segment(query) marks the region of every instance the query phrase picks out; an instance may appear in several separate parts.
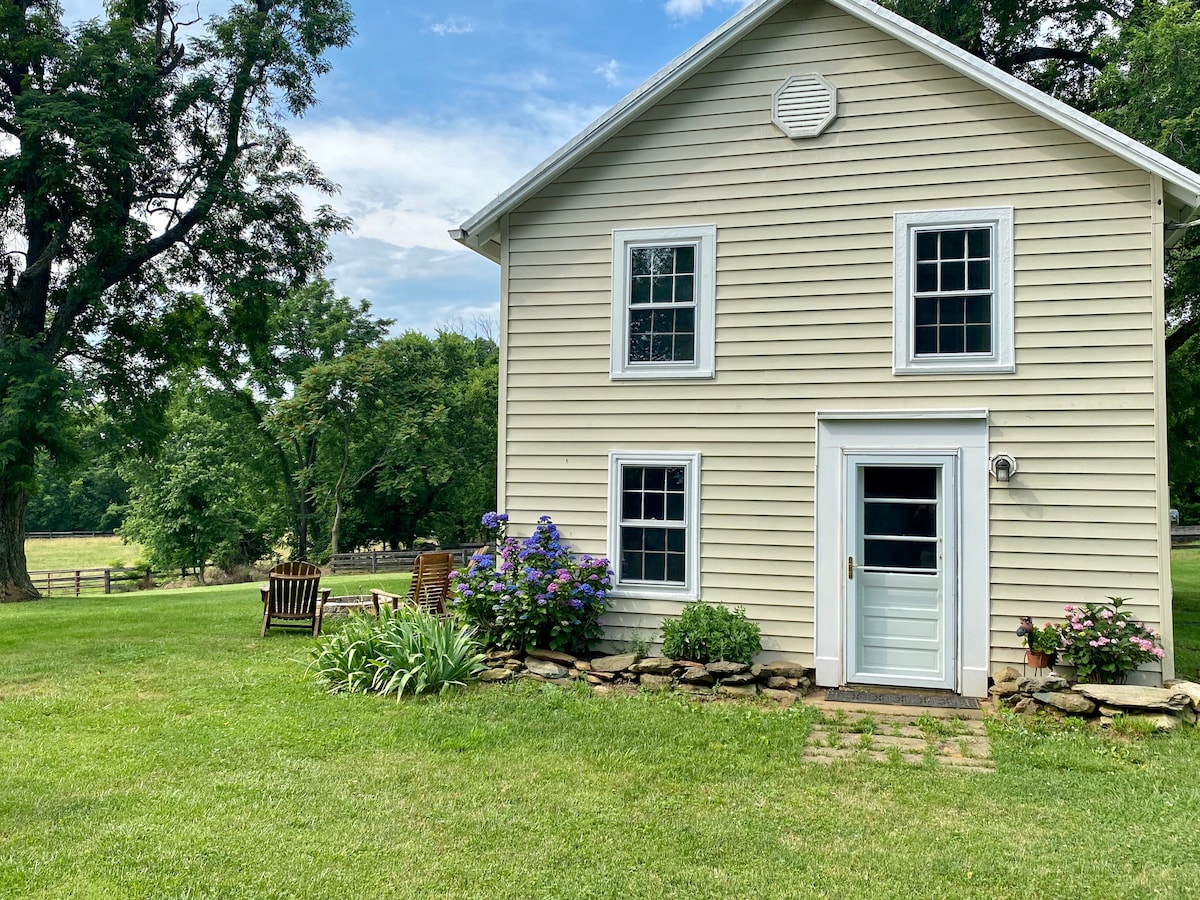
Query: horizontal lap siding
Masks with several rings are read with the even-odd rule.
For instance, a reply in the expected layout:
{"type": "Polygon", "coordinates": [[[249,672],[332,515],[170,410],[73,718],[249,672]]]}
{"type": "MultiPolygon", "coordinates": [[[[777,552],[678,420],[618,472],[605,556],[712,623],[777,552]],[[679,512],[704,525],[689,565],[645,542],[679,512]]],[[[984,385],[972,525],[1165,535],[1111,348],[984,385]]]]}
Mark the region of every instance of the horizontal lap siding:
{"type": "MultiPolygon", "coordinates": [[[[1125,594],[1155,623],[1158,592],[1153,358],[1152,243],[1150,176],[822,3],[797,3],[787,9],[509,215],[505,490],[508,510],[520,532],[548,512],[578,549],[599,554],[606,548],[607,454],[613,449],[702,451],[702,593],[709,600],[745,605],[770,650],[812,655],[815,412],[834,409],[989,408],[993,452],[1011,452],[1020,462],[1019,483],[992,490],[991,557],[994,655],[1016,660],[1015,616],[1061,617],[1061,603],[1125,594]],[[1012,376],[895,377],[892,373],[892,216],[895,211],[996,205],[1015,207],[1016,374],[1012,376]],[[718,225],[716,379],[702,382],[630,383],[609,380],[611,231],[617,228],[699,223],[718,225]],[[789,74],[818,71],[839,88],[839,116],[824,136],[803,142],[786,139],[770,124],[771,94],[789,74]]],[[[623,600],[608,619],[620,633],[649,635],[678,605],[662,601],[623,600]]]]}

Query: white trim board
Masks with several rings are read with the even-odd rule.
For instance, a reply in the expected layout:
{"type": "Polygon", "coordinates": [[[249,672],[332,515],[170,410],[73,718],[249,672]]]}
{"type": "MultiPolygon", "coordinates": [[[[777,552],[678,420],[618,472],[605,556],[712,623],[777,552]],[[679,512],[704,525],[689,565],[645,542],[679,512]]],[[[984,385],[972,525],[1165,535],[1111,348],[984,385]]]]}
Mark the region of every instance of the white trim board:
{"type": "Polygon", "coordinates": [[[845,563],[848,554],[842,517],[848,488],[845,482],[846,456],[859,453],[916,451],[956,453],[961,461],[957,503],[960,514],[961,534],[957,589],[959,616],[957,639],[958,657],[953,671],[958,691],[965,696],[986,697],[990,655],[990,617],[988,426],[986,417],[952,412],[936,417],[928,413],[818,413],[816,473],[815,583],[816,683],[834,688],[845,681],[848,596],[845,563]]]}
{"type": "MultiPolygon", "coordinates": [[[[855,17],[1027,109],[1110,152],[1133,165],[1163,179],[1165,192],[1182,210],[1181,221],[1186,221],[1200,204],[1200,175],[1146,146],[1020,81],[870,0],[824,0],[832,6],[855,17]]],[[[578,135],[456,229],[450,231],[451,238],[496,261],[499,217],[527,200],[746,35],[792,0],[758,0],[678,57],[582,131],[578,135]]]]}

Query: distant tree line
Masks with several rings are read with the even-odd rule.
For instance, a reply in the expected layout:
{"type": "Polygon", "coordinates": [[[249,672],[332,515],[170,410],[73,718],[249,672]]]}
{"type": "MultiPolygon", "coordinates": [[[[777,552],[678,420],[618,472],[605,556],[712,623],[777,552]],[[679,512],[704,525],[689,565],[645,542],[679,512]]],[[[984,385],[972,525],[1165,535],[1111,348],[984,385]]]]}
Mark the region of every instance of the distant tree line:
{"type": "Polygon", "coordinates": [[[80,407],[87,447],[72,463],[38,459],[42,489],[29,507],[29,530],[114,530],[142,543],[155,569],[204,571],[209,562],[223,568],[249,564],[287,550],[292,556],[321,560],[333,553],[379,543],[395,550],[421,539],[458,543],[479,537],[479,513],[494,505],[498,351],[491,338],[444,331],[432,338],[415,331],[387,338],[390,321],[373,317],[368,304],[337,296],[329,282],[316,281],[290,293],[268,319],[263,339],[252,354],[206,334],[202,352],[168,374],[168,399],[156,432],[133,442],[108,423],[102,406],[80,407]]]}

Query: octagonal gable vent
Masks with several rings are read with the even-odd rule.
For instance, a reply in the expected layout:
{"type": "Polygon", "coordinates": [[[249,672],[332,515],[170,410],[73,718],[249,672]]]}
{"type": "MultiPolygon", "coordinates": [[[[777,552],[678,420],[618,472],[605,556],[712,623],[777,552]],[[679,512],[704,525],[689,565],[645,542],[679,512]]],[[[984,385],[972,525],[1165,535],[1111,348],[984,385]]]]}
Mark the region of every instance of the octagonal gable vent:
{"type": "Polygon", "coordinates": [[[820,135],[837,116],[837,89],[819,74],[809,73],[790,76],[774,94],[772,110],[774,123],[788,136],[794,138],[814,137],[820,135]]]}

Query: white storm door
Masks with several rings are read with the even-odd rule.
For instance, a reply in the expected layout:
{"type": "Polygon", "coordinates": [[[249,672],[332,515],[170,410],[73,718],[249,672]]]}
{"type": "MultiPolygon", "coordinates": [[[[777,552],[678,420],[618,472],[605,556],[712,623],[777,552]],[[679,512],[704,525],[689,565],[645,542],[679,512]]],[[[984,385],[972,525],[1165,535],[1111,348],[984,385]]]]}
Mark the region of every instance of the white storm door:
{"type": "Polygon", "coordinates": [[[846,514],[847,680],[856,683],[956,689],[956,638],[958,511],[956,507],[958,458],[953,453],[850,454],[846,458],[846,514]]]}

